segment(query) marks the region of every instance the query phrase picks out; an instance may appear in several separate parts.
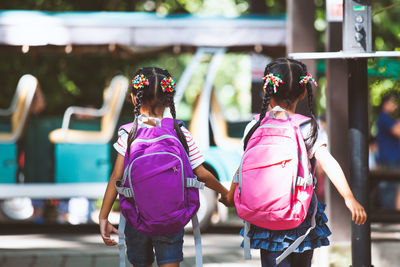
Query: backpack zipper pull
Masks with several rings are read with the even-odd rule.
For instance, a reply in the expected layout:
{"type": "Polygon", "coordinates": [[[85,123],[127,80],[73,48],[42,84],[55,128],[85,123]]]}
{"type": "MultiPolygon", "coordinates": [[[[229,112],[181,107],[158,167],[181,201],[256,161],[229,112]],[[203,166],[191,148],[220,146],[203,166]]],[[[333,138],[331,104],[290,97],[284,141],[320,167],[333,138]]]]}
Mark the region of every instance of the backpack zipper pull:
{"type": "Polygon", "coordinates": [[[174,166],[173,169],[173,170],[176,174],[178,171],[176,166],[174,166]]]}

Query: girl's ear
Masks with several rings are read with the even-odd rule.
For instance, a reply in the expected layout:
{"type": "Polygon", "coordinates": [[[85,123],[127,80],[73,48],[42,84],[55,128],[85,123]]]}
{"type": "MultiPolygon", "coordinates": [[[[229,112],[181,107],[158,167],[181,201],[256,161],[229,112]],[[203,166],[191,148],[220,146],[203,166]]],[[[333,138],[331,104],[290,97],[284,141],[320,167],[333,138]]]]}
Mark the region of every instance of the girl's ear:
{"type": "Polygon", "coordinates": [[[131,96],[132,103],[135,107],[136,105],[136,98],[134,94],[133,93],[130,94],[131,96]]]}

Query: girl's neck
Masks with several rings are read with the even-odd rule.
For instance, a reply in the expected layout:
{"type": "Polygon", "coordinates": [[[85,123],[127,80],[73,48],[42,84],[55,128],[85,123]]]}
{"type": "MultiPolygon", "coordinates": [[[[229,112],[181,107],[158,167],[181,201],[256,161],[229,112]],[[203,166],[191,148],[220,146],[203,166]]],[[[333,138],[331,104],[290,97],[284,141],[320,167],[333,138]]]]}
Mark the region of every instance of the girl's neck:
{"type": "Polygon", "coordinates": [[[163,114],[164,114],[165,107],[161,108],[157,108],[153,109],[149,107],[145,106],[142,106],[140,110],[141,114],[148,115],[146,116],[151,117],[161,119],[163,118],[163,114]]]}
{"type": "Polygon", "coordinates": [[[295,112],[296,107],[298,102],[298,100],[297,100],[291,105],[290,106],[285,103],[286,102],[281,101],[277,101],[273,98],[271,98],[269,108],[268,106],[268,111],[274,108],[275,106],[279,106],[287,111],[292,114],[296,113],[295,112]]]}

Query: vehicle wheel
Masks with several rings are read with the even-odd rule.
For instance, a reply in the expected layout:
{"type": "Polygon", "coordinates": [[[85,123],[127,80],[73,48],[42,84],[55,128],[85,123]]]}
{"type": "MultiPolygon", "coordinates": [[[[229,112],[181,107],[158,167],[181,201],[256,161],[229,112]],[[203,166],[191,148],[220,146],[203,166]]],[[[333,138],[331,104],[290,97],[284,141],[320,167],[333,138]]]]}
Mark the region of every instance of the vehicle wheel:
{"type": "Polygon", "coordinates": [[[2,212],[6,217],[7,218],[13,220],[26,220],[32,217],[34,210],[32,204],[32,202],[30,198],[24,197],[26,198],[17,198],[9,199],[5,200],[0,203],[0,208],[2,212]]]}
{"type": "MultiPolygon", "coordinates": [[[[197,213],[198,218],[201,232],[204,232],[210,225],[211,221],[211,217],[213,213],[216,209],[217,202],[216,195],[214,191],[210,189],[205,187],[204,189],[200,189],[199,191],[200,201],[200,207],[197,213]]],[[[191,221],[185,226],[185,231],[192,231],[192,225],[191,221]]]]}

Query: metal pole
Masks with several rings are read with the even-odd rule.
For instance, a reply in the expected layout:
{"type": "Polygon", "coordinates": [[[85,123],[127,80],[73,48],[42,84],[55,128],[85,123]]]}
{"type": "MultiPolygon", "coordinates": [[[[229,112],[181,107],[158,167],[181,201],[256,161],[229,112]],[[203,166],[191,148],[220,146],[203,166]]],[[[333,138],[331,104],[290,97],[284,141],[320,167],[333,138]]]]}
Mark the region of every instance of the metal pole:
{"type": "MultiPolygon", "coordinates": [[[[345,173],[346,177],[350,177],[350,158],[349,154],[350,148],[347,131],[342,130],[348,128],[348,104],[347,61],[340,59],[331,59],[326,61],[326,77],[327,81],[326,98],[327,129],[329,138],[329,146],[330,152],[339,163],[345,173]]],[[[350,214],[347,210],[343,199],[328,179],[325,179],[325,198],[327,205],[326,210],[330,222],[330,226],[334,231],[332,232],[331,241],[336,242],[341,241],[350,244],[351,238],[351,225],[342,223],[350,221],[350,214]]],[[[340,51],[342,48],[342,22],[329,22],[327,26],[326,35],[327,42],[326,47],[326,51],[340,51]]]]}
{"type": "MultiPolygon", "coordinates": [[[[287,0],[287,53],[300,52],[311,52],[316,50],[316,34],[314,29],[315,13],[315,4],[313,0],[287,0]]],[[[309,110],[307,102],[307,97],[299,102],[296,108],[296,112],[305,115],[309,115],[309,110]]],[[[307,65],[308,73],[316,76],[316,60],[303,60],[301,61],[307,65]]],[[[315,88],[313,92],[316,93],[315,88]]]]}
{"type": "MultiPolygon", "coordinates": [[[[368,93],[367,70],[367,59],[348,59],[348,70],[349,74],[348,78],[349,126],[350,154],[351,163],[350,164],[350,170],[352,190],[356,199],[361,203],[368,213],[369,202],[368,191],[368,137],[369,133],[368,126],[368,93]]],[[[352,222],[352,267],[371,267],[371,249],[370,224],[369,220],[363,225],[359,226],[352,222]]]]}

